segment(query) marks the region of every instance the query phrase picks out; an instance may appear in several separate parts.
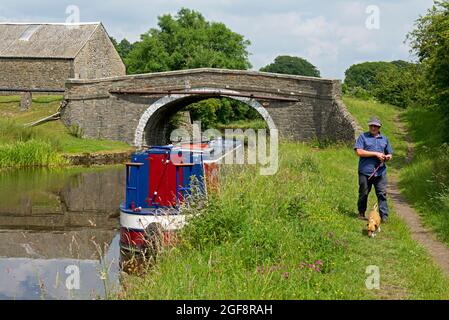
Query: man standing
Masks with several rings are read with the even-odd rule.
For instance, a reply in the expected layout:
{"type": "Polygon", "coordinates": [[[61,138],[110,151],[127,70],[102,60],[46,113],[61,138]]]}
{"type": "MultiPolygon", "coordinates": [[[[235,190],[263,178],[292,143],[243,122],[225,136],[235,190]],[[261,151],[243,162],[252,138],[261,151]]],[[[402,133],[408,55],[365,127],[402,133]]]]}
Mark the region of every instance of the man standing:
{"type": "Polygon", "coordinates": [[[387,191],[386,193],[387,186],[386,163],[392,159],[393,150],[389,142],[388,138],[380,133],[381,122],[378,118],[374,117],[369,120],[369,131],[360,135],[356,141],[354,149],[359,157],[359,164],[358,168],[359,180],[359,186],[358,209],[360,219],[365,219],[365,215],[367,208],[368,196],[374,184],[378,202],[378,206],[383,223],[388,221],[388,216],[387,191]]]}

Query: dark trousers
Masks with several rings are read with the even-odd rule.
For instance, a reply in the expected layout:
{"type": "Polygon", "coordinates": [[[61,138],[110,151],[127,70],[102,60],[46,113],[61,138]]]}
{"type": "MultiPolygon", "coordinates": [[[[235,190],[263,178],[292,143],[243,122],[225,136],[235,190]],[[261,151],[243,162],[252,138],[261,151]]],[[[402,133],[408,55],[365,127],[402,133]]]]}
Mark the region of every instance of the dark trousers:
{"type": "Polygon", "coordinates": [[[379,212],[382,217],[386,216],[387,218],[389,212],[388,208],[387,199],[387,178],[386,174],[368,179],[369,177],[363,174],[359,174],[359,188],[358,209],[359,213],[365,213],[367,209],[368,196],[374,184],[376,194],[378,201],[379,212]]]}

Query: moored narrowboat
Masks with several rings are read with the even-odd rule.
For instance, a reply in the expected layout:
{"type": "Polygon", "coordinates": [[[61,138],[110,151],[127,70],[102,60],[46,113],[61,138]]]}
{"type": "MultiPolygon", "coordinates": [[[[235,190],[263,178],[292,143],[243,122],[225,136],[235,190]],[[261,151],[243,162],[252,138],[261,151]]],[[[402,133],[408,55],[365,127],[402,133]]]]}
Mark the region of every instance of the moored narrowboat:
{"type": "Polygon", "coordinates": [[[151,237],[160,237],[163,241],[169,239],[174,232],[186,225],[186,216],[183,212],[182,208],[187,199],[194,194],[201,197],[206,197],[209,191],[218,187],[219,179],[219,166],[225,156],[244,146],[238,141],[217,139],[207,142],[160,146],[152,146],[132,154],[130,162],[126,163],[126,200],[120,207],[120,244],[122,249],[129,251],[142,251],[148,247],[148,243],[152,241],[151,237]]]}

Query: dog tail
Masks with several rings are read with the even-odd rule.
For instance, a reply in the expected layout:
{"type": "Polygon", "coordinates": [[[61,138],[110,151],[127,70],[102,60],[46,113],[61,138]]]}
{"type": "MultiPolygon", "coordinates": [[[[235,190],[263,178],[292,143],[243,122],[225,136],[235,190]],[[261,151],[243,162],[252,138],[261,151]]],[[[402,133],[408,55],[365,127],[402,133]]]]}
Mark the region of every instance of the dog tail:
{"type": "Polygon", "coordinates": [[[375,211],[376,210],[377,212],[378,208],[378,204],[377,203],[373,205],[375,206],[373,207],[375,211]]]}

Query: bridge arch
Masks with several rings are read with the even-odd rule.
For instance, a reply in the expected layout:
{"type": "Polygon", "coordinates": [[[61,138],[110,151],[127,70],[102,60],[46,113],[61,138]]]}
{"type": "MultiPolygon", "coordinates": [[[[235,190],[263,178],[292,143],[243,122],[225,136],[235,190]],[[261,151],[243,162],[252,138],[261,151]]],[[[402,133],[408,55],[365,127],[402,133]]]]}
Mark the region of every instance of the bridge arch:
{"type": "Polygon", "coordinates": [[[186,90],[186,94],[173,94],[164,96],[151,104],[144,112],[140,118],[135,132],[133,145],[139,148],[145,143],[152,145],[157,144],[155,139],[148,139],[144,134],[153,134],[157,136],[163,132],[161,124],[164,118],[164,109],[173,114],[192,102],[197,102],[204,99],[213,98],[224,97],[236,100],[244,103],[258,112],[259,114],[267,124],[269,131],[278,129],[269,113],[260,102],[253,98],[237,96],[240,92],[232,90],[218,90],[211,88],[196,88],[193,90],[186,90]],[[212,94],[205,97],[200,97],[196,94],[199,92],[206,94],[212,94]],[[177,108],[176,104],[180,104],[177,108]],[[172,108],[174,110],[166,110],[172,108]]]}

